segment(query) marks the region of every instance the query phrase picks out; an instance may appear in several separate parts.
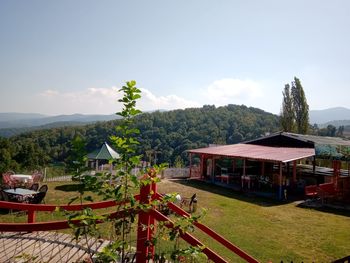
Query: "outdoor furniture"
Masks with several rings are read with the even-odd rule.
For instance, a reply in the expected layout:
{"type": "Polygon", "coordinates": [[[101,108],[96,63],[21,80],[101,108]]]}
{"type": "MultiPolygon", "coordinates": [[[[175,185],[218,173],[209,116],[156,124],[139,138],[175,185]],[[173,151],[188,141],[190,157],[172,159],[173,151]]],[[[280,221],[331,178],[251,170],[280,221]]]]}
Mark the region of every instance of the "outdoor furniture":
{"type": "Polygon", "coordinates": [[[38,191],[39,185],[38,183],[33,183],[29,189],[29,190],[38,191]]]}
{"type": "Polygon", "coordinates": [[[182,198],[180,205],[180,207],[187,206],[188,206],[189,212],[192,213],[190,212],[195,212],[197,208],[197,197],[196,193],[194,194],[189,198],[182,198]]]}
{"type": "Polygon", "coordinates": [[[20,188],[10,188],[12,189],[7,189],[3,190],[8,196],[9,197],[9,201],[16,202],[27,202],[28,198],[38,193],[37,191],[33,191],[28,189],[20,188]]]}
{"type": "Polygon", "coordinates": [[[16,182],[15,181],[12,177],[11,175],[12,175],[11,173],[7,172],[8,173],[4,173],[2,176],[2,183],[5,185],[7,185],[11,187],[14,187],[16,182]]]}
{"type": "Polygon", "coordinates": [[[46,185],[42,185],[39,189],[38,191],[41,192],[45,192],[45,194],[48,190],[48,186],[45,184],[46,185]]]}
{"type": "Polygon", "coordinates": [[[309,198],[314,199],[318,196],[318,186],[316,185],[308,185],[310,186],[305,186],[305,197],[309,198]]]}
{"type": "Polygon", "coordinates": [[[33,183],[39,183],[42,177],[42,174],[38,172],[34,172],[32,175],[32,179],[33,183]]]}
{"type": "Polygon", "coordinates": [[[327,201],[330,199],[335,198],[339,195],[339,191],[336,189],[336,185],[333,183],[323,183],[318,186],[318,193],[321,198],[323,204],[326,200],[327,201]]]}
{"type": "Polygon", "coordinates": [[[241,177],[241,181],[242,189],[244,189],[245,184],[247,184],[247,188],[249,189],[254,186],[256,179],[256,175],[242,175],[241,177]]]}
{"type": "Polygon", "coordinates": [[[28,203],[33,204],[38,204],[42,203],[46,195],[46,192],[38,192],[38,193],[34,195],[30,198],[28,199],[28,203]]]}
{"type": "Polygon", "coordinates": [[[229,182],[229,175],[227,174],[223,174],[215,176],[215,178],[219,179],[221,182],[221,183],[225,182],[227,185],[229,182]]]}
{"type": "Polygon", "coordinates": [[[5,193],[2,189],[2,191],[0,191],[0,196],[2,201],[10,202],[10,199],[6,192],[5,193]]]}
{"type": "Polygon", "coordinates": [[[33,179],[31,175],[19,174],[12,174],[11,177],[15,182],[15,186],[23,186],[25,187],[31,185],[33,183],[33,179]]]}

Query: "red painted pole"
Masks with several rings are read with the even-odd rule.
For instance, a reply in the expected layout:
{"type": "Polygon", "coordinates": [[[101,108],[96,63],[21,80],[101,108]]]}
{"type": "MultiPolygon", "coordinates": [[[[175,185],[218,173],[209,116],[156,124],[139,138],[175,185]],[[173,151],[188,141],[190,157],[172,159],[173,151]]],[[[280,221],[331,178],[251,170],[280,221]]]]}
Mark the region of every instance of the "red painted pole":
{"type": "Polygon", "coordinates": [[[189,167],[190,165],[189,176],[191,179],[192,175],[192,153],[189,153],[189,160],[190,162],[189,167]]]}
{"type": "MultiPolygon", "coordinates": [[[[154,233],[156,232],[156,221],[154,217],[150,214],[149,215],[150,217],[149,222],[150,226],[152,226],[148,231],[149,236],[148,237],[149,240],[152,241],[154,233]]],[[[157,199],[157,184],[153,182],[151,185],[151,189],[152,193],[151,200],[152,201],[157,199]]],[[[148,252],[149,256],[151,256],[154,260],[155,248],[153,244],[154,243],[150,243],[149,251],[148,252]]]]}
{"type": "Polygon", "coordinates": [[[204,161],[205,159],[203,154],[201,154],[200,157],[200,179],[204,179],[202,178],[205,177],[204,172],[204,161]]]}
{"type": "MultiPolygon", "coordinates": [[[[149,240],[150,222],[150,216],[148,212],[141,210],[139,213],[138,221],[137,238],[137,244],[136,263],[144,263],[147,261],[148,257],[149,248],[150,244],[149,240]]],[[[140,191],[140,204],[149,204],[149,198],[151,198],[150,193],[151,195],[151,185],[147,185],[145,186],[141,186],[140,191]]]]}
{"type": "Polygon", "coordinates": [[[34,223],[35,221],[35,210],[28,210],[28,217],[27,222],[30,223],[34,223]]]}

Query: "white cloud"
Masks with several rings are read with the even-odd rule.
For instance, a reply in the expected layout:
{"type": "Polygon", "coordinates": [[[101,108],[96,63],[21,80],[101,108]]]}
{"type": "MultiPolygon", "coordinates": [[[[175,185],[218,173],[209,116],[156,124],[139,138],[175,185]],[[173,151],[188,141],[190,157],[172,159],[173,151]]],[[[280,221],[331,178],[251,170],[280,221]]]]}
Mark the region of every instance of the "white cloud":
{"type": "Polygon", "coordinates": [[[257,98],[262,97],[262,86],[260,83],[250,80],[244,80],[228,78],[216,80],[207,87],[204,91],[204,95],[209,102],[209,104],[221,105],[234,104],[240,104],[251,105],[257,98]]]}
{"type": "Polygon", "coordinates": [[[40,95],[46,97],[50,97],[55,96],[59,94],[59,92],[55,90],[50,90],[51,89],[47,90],[43,91],[45,92],[40,93],[40,95]]]}
{"type": "Polygon", "coordinates": [[[166,96],[162,96],[156,97],[158,96],[154,95],[151,91],[141,88],[143,98],[141,100],[141,108],[144,110],[165,109],[165,110],[178,109],[182,109],[192,107],[199,107],[201,106],[198,102],[190,100],[187,100],[183,98],[176,95],[171,94],[166,96]]]}
{"type": "MultiPolygon", "coordinates": [[[[34,108],[32,111],[56,115],[57,114],[71,114],[75,113],[96,114],[111,114],[121,110],[122,105],[117,100],[122,96],[117,87],[113,87],[109,88],[89,88],[85,90],[66,92],[62,92],[53,89],[47,90],[39,94],[35,98],[34,108]]],[[[157,96],[150,91],[142,88],[142,97],[137,103],[137,107],[144,111],[163,109],[167,110],[191,107],[198,107],[201,105],[194,101],[188,100],[173,94],[165,96],[157,96]]]]}
{"type": "Polygon", "coordinates": [[[110,114],[118,110],[116,106],[117,96],[116,87],[110,88],[89,88],[85,90],[79,91],[61,92],[57,90],[50,89],[45,91],[41,93],[35,98],[38,104],[40,104],[40,109],[36,110],[36,112],[41,112],[51,114],[66,114],[79,113],[102,114],[110,114]]]}

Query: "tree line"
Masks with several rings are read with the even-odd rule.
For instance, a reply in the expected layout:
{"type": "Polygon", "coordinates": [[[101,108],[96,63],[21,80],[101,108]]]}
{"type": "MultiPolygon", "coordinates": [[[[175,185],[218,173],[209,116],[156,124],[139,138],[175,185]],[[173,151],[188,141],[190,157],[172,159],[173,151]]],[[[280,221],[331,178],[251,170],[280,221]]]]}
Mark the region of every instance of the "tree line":
{"type": "Polygon", "coordinates": [[[309,120],[309,107],[305,93],[302,85],[300,79],[294,76],[294,80],[290,84],[286,83],[284,89],[282,92],[283,97],[281,109],[280,114],[280,124],[282,131],[289,132],[293,132],[301,134],[311,134],[321,136],[340,137],[344,137],[345,127],[340,125],[338,128],[331,124],[324,128],[319,128],[317,124],[310,125],[309,120]]]}
{"type": "MultiPolygon", "coordinates": [[[[208,146],[210,144],[230,144],[257,138],[271,132],[279,131],[279,117],[259,109],[242,105],[229,105],[221,107],[217,107],[210,105],[206,105],[201,108],[193,108],[163,112],[144,113],[135,117],[134,127],[141,131],[137,138],[140,143],[137,149],[137,153],[143,156],[143,160],[154,163],[166,162],[172,165],[179,163],[188,164],[188,157],[186,150],[208,146]]],[[[64,163],[68,161],[71,149],[71,143],[74,137],[78,135],[86,142],[86,151],[91,152],[100,147],[105,140],[113,146],[109,136],[118,134],[115,128],[120,120],[100,122],[83,126],[56,128],[35,131],[26,133],[8,138],[0,138],[0,172],[7,170],[33,169],[54,163],[64,163]]]]}

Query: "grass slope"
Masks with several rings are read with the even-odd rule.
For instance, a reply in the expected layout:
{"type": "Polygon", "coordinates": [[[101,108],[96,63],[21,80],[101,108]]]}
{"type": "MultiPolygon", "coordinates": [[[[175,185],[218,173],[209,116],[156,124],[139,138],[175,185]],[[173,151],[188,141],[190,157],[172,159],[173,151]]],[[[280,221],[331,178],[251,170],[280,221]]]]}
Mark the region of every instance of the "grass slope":
{"type": "MultiPolygon", "coordinates": [[[[320,211],[298,207],[295,203],[282,203],[267,199],[251,197],[212,185],[193,181],[171,181],[163,180],[158,186],[158,192],[163,193],[178,192],[184,197],[190,197],[193,193],[197,193],[198,199],[198,210],[205,208],[207,213],[202,222],[262,262],[292,262],[328,262],[349,255],[350,247],[350,213],[331,212],[320,211]]],[[[67,204],[70,198],[77,195],[75,183],[49,183],[49,190],[46,199],[46,203],[53,204],[67,204]]],[[[233,254],[206,237],[198,230],[193,234],[208,246],[218,252],[230,262],[243,262],[233,254]]],[[[26,216],[10,216],[3,213],[0,217],[0,222],[12,222],[25,221],[26,216]]],[[[38,221],[56,220],[63,217],[58,214],[40,213],[37,217],[38,221]]]]}
{"type": "MultiPolygon", "coordinates": [[[[207,225],[244,250],[262,262],[282,262],[328,262],[349,255],[350,247],[350,214],[338,214],[297,207],[295,203],[279,203],[271,200],[244,196],[238,193],[208,184],[196,182],[180,183],[164,182],[159,187],[160,191],[180,192],[184,196],[190,196],[195,192],[198,197],[198,207],[206,208],[208,212],[202,222],[207,225]]],[[[237,262],[237,257],[232,256],[232,253],[222,249],[210,240],[201,238],[207,243],[231,262],[237,262]]]]}

